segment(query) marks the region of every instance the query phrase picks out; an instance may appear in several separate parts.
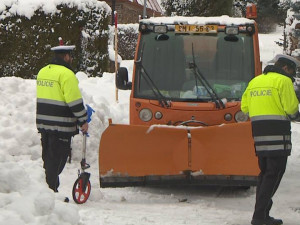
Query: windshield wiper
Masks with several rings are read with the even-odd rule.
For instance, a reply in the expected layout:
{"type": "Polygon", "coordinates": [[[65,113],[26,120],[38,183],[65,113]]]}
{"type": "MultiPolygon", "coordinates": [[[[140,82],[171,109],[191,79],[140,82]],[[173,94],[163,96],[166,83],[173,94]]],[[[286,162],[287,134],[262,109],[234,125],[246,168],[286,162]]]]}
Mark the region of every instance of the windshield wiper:
{"type": "Polygon", "coordinates": [[[162,94],[153,81],[143,65],[142,61],[143,57],[143,55],[145,43],[143,43],[143,46],[141,51],[141,55],[139,59],[140,60],[135,61],[135,63],[139,68],[140,66],[142,70],[140,70],[141,74],[143,75],[146,82],[153,92],[156,98],[157,98],[159,102],[162,107],[170,107],[170,101],[166,99],[166,97],[162,94]]]}
{"type": "Polygon", "coordinates": [[[209,94],[212,99],[215,103],[217,108],[225,108],[225,106],[222,100],[221,100],[213,89],[200,71],[195,61],[195,59],[193,43],[192,44],[192,52],[193,62],[191,63],[189,63],[189,67],[194,71],[196,82],[196,89],[198,93],[197,78],[198,78],[201,83],[209,94]]]}

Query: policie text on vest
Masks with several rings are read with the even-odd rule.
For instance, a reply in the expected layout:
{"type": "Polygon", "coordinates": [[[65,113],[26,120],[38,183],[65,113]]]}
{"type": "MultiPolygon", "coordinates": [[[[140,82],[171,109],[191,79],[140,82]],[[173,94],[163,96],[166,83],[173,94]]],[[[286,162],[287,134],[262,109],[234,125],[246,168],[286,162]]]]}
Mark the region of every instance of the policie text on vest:
{"type": "Polygon", "coordinates": [[[53,87],[53,83],[55,82],[51,81],[41,80],[37,80],[37,85],[40,86],[53,87]]]}
{"type": "Polygon", "coordinates": [[[250,96],[252,97],[267,96],[272,96],[272,91],[270,89],[266,89],[264,90],[258,90],[250,91],[250,96]]]}

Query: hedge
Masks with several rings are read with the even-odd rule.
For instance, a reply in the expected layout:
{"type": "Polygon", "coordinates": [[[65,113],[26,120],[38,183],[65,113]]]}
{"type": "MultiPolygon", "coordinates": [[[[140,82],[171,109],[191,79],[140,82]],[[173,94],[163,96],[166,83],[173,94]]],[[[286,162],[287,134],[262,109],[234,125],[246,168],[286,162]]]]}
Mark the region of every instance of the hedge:
{"type": "Polygon", "coordinates": [[[28,16],[15,14],[10,13],[11,6],[7,6],[0,14],[0,76],[13,76],[25,78],[34,78],[42,67],[48,64],[52,57],[51,47],[58,45],[58,38],[62,37],[66,45],[77,45],[74,54],[74,60],[72,65],[75,71],[83,71],[87,73],[91,76],[101,76],[104,71],[107,71],[108,65],[108,28],[109,18],[111,11],[107,4],[101,3],[95,0],[87,4],[85,0],[81,0],[85,7],[78,5],[69,3],[57,5],[55,12],[49,13],[44,12],[42,8],[37,9],[29,19],[28,16]]]}
{"type": "MultiPolygon", "coordinates": [[[[118,53],[122,58],[124,60],[130,60],[134,59],[136,47],[138,36],[138,30],[139,24],[119,24],[118,27],[118,53]]],[[[114,26],[110,26],[110,39],[109,43],[114,46],[114,31],[115,27],[114,26]]]]}

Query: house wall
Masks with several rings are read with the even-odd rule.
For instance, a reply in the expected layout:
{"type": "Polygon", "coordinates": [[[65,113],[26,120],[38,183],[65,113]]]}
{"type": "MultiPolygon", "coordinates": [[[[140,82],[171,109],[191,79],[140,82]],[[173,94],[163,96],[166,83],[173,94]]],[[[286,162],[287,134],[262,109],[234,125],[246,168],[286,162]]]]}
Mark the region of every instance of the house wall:
{"type": "MultiPolygon", "coordinates": [[[[134,23],[138,23],[139,21],[139,16],[142,16],[143,14],[143,6],[135,2],[130,2],[127,0],[118,0],[117,2],[116,0],[115,10],[117,11],[118,15],[118,23],[123,24],[134,23]]],[[[161,13],[147,8],[147,15],[148,17],[157,16],[161,16],[161,13]]],[[[106,1],[110,6],[112,9],[112,1],[110,0],[111,1],[106,1]]]]}

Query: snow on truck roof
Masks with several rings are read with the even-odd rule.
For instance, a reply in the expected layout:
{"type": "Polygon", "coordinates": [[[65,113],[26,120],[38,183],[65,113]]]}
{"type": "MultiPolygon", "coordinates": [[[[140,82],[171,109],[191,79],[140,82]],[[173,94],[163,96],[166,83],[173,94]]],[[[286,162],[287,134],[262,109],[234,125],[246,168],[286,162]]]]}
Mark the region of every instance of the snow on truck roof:
{"type": "Polygon", "coordinates": [[[181,16],[169,17],[153,17],[146,19],[141,19],[140,21],[141,23],[150,24],[194,24],[204,25],[209,24],[230,25],[239,25],[254,24],[254,20],[249,19],[245,18],[230,17],[226,15],[222,15],[224,16],[216,17],[185,17],[181,16]]]}

